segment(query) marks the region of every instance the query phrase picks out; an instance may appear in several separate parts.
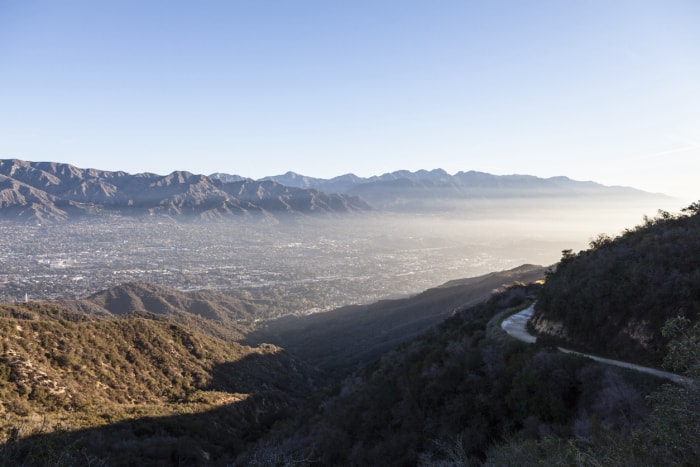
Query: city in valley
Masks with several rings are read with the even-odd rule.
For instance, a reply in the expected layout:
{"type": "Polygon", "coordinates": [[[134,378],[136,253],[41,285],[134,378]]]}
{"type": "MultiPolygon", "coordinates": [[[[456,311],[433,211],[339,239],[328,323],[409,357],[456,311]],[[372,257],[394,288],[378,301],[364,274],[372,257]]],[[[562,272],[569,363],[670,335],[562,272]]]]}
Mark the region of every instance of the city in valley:
{"type": "MultiPolygon", "coordinates": [[[[396,214],[371,214],[330,217],[306,217],[281,221],[232,219],[192,223],[161,217],[104,217],[56,223],[26,224],[2,221],[0,243],[0,301],[9,302],[83,297],[107,288],[132,281],[149,282],[181,290],[216,289],[242,297],[268,303],[270,316],[294,313],[311,313],[349,304],[367,303],[381,299],[411,295],[447,281],[511,268],[526,263],[547,265],[556,262],[559,250],[584,244],[609,224],[589,223],[590,235],[572,229],[558,231],[552,215],[538,219],[530,213],[527,218],[478,220],[425,218],[396,214]],[[547,227],[549,234],[545,239],[538,230],[547,227]]],[[[568,225],[564,216],[560,225],[568,225]]]]}
{"type": "Polygon", "coordinates": [[[516,266],[519,259],[499,258],[479,245],[464,245],[444,237],[416,237],[417,232],[398,231],[394,234],[381,231],[377,223],[364,223],[353,232],[347,231],[354,224],[350,220],[322,221],[277,225],[231,221],[223,221],[194,224],[167,220],[139,220],[120,218],[32,226],[10,223],[2,225],[2,271],[0,275],[0,300],[6,302],[81,297],[122,283],[134,281],[150,282],[182,290],[211,288],[223,290],[251,298],[279,298],[284,300],[279,313],[319,311],[351,303],[363,303],[391,296],[404,296],[452,279],[516,266]]]}

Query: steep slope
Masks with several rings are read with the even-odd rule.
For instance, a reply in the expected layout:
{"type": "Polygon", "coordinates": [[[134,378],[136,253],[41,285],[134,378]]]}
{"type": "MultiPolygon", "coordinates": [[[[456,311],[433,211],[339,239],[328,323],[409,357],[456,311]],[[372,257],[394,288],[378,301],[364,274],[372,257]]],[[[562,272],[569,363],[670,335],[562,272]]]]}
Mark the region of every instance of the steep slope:
{"type": "Polygon", "coordinates": [[[76,203],[66,202],[62,203],[50,194],[4,175],[0,175],[0,212],[6,217],[28,220],[48,221],[65,220],[71,211],[75,212],[79,209],[76,203]]]}
{"type": "Polygon", "coordinates": [[[614,239],[604,235],[591,242],[591,249],[577,253],[567,250],[555,271],[549,273],[532,321],[534,330],[581,349],[658,366],[666,353],[669,339],[662,334],[662,329],[667,320],[681,315],[695,323],[700,313],[700,210],[697,202],[678,217],[662,211],[656,219],[647,219],[644,225],[626,231],[614,239]]]}
{"type": "Polygon", "coordinates": [[[387,300],[361,306],[349,306],[331,311],[303,316],[287,316],[266,322],[255,332],[247,336],[245,342],[254,345],[261,342],[269,342],[281,346],[301,358],[323,369],[342,372],[370,362],[399,344],[425,332],[457,311],[485,300],[496,290],[516,282],[531,282],[542,278],[546,269],[540,266],[525,265],[510,271],[498,272],[446,284],[440,287],[428,290],[413,297],[399,300],[387,300]]]}
{"type": "Polygon", "coordinates": [[[48,162],[31,162],[12,159],[0,161],[0,216],[13,219],[42,220],[63,220],[74,215],[101,212],[135,215],[150,215],[157,214],[194,217],[204,219],[237,215],[261,214],[270,215],[281,213],[287,214],[362,211],[370,208],[364,201],[352,196],[322,193],[318,191],[286,187],[271,181],[261,182],[243,179],[228,183],[222,178],[212,178],[183,171],[177,171],[165,176],[147,173],[133,175],[123,172],[112,172],[93,169],[81,169],[68,164],[48,162]]]}

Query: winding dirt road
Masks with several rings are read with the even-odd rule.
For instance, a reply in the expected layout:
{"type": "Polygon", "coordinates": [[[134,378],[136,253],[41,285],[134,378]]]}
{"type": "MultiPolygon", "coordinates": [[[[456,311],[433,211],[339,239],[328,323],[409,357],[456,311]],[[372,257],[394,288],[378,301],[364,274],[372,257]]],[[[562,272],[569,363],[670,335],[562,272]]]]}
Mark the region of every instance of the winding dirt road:
{"type": "MultiPolygon", "coordinates": [[[[676,374],[652,368],[621,361],[604,358],[559,347],[558,350],[564,353],[577,354],[594,360],[599,362],[633,370],[650,374],[659,377],[664,378],[677,383],[689,384],[694,380],[676,374]]],[[[528,333],[526,329],[526,323],[533,316],[535,303],[529,307],[508,317],[501,323],[501,327],[506,333],[515,338],[524,342],[533,343],[536,341],[536,337],[528,333]]]]}

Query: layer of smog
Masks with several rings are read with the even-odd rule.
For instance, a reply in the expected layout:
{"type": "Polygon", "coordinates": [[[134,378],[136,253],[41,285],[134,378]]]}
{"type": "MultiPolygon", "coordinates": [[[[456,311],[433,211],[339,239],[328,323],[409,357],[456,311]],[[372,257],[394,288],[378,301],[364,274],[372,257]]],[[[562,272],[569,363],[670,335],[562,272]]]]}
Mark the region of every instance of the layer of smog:
{"type": "Polygon", "coordinates": [[[446,214],[427,215],[383,213],[326,217],[302,217],[273,222],[257,219],[244,221],[235,219],[194,223],[162,218],[104,218],[33,226],[2,222],[4,235],[0,241],[0,300],[6,302],[81,297],[129,281],[144,281],[184,290],[215,288],[249,298],[274,302],[274,314],[311,313],[342,306],[410,295],[451,280],[508,269],[525,263],[547,265],[557,262],[563,249],[581,250],[600,233],[617,234],[625,227],[641,223],[644,214],[654,215],[658,206],[622,205],[597,206],[537,200],[517,203],[510,201],[484,203],[446,214]]]}

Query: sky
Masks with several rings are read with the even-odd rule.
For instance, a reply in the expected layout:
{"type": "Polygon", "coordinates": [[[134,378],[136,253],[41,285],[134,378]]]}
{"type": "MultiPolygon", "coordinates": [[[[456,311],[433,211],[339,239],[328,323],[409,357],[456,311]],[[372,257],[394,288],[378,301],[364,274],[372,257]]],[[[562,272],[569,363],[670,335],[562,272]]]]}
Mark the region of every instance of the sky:
{"type": "Polygon", "coordinates": [[[364,1],[258,0],[254,1],[104,0],[0,0],[0,158],[71,163],[79,167],[167,174],[177,169],[206,174],[222,172],[258,178],[290,171],[325,178],[350,173],[368,177],[391,171],[443,168],[449,172],[475,170],[498,174],[529,174],[542,177],[559,176],[661,192],[687,201],[700,200],[700,4],[697,0],[475,1],[364,1]]]}

